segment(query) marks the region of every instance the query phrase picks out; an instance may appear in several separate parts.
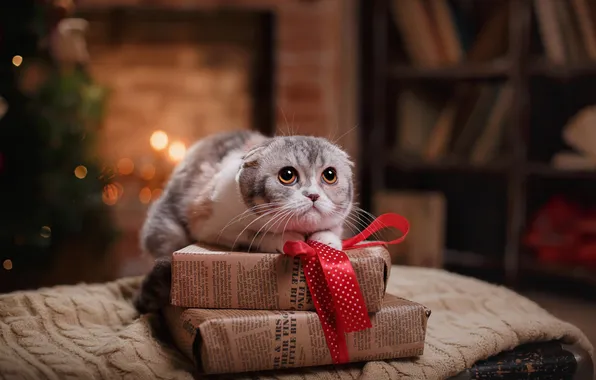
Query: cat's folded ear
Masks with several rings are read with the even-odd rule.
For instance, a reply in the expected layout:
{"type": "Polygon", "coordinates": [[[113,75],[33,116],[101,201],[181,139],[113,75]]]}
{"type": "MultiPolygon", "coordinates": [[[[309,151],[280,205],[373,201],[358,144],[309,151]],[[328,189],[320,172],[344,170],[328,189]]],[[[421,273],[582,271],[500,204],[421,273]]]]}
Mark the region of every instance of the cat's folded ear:
{"type": "Polygon", "coordinates": [[[338,147],[339,149],[339,153],[350,167],[354,167],[355,165],[348,153],[346,152],[342,149],[338,147]]]}
{"type": "Polygon", "coordinates": [[[258,161],[261,155],[261,154],[265,148],[266,147],[262,145],[254,147],[250,150],[243,156],[242,161],[243,159],[242,168],[253,167],[258,166],[258,161]]]}

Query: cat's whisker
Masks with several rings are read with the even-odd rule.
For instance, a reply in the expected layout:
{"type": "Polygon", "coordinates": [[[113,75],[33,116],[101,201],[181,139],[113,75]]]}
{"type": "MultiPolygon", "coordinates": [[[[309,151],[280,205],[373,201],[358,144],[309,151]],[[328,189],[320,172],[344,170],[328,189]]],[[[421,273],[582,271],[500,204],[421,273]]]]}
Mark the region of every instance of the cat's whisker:
{"type": "Polygon", "coordinates": [[[344,133],[338,137],[333,139],[333,143],[336,144],[344,137],[353,131],[357,128],[357,125],[355,126],[344,133]]]}
{"type": "MultiPolygon", "coordinates": [[[[288,223],[292,216],[294,212],[291,208],[276,216],[277,221],[274,223],[264,232],[263,233],[259,242],[259,246],[261,246],[263,240],[268,233],[279,224],[283,223],[283,222],[287,216],[288,218],[288,223]]],[[[282,240],[283,238],[283,232],[282,234],[282,240]]],[[[252,241],[251,244],[252,246],[252,241]]]]}
{"type": "MultiPolygon", "coordinates": [[[[366,220],[366,222],[362,221],[362,218],[356,217],[358,216],[353,215],[353,210],[345,216],[341,213],[335,210],[331,210],[333,214],[344,218],[344,222],[354,228],[351,232],[355,235],[358,233],[368,225],[370,224],[370,220],[366,220]]],[[[371,236],[378,240],[382,240],[381,236],[375,232],[371,236]]],[[[369,216],[365,214],[368,219],[369,216]]]]}
{"type": "MultiPolygon", "coordinates": [[[[359,232],[366,228],[372,221],[365,218],[363,218],[358,215],[350,215],[346,218],[348,218],[351,220],[358,226],[359,232]]],[[[375,232],[370,236],[372,236],[378,240],[381,240],[381,236],[376,232],[375,232]]]]}
{"type": "Polygon", "coordinates": [[[275,209],[273,208],[278,207],[283,204],[280,201],[275,203],[268,203],[254,206],[246,210],[242,213],[231,219],[222,229],[218,235],[217,240],[218,243],[224,231],[233,224],[241,221],[252,215],[253,211],[261,211],[271,209],[275,209]]]}
{"type": "Polygon", "coordinates": [[[263,205],[258,205],[246,210],[242,213],[231,219],[230,223],[226,226],[226,227],[230,224],[237,222],[247,217],[251,216],[251,212],[252,213],[267,211],[268,209],[272,209],[280,206],[276,204],[265,204],[263,205]]]}
{"type": "Polygon", "coordinates": [[[283,130],[282,132],[283,136],[291,136],[292,134],[290,130],[290,126],[287,119],[286,115],[282,107],[280,107],[280,110],[285,121],[286,127],[288,130],[288,134],[283,134],[283,130]]]}
{"type": "MultiPolygon", "coordinates": [[[[354,210],[359,212],[359,213],[363,214],[363,218],[367,221],[367,225],[373,222],[377,217],[373,214],[357,206],[353,206],[354,210]]],[[[386,232],[385,228],[386,228],[390,227],[381,222],[376,222],[378,223],[384,228],[372,234],[372,236],[376,238],[378,240],[384,240],[382,236],[382,232],[386,232]]]]}
{"type": "MultiPolygon", "coordinates": [[[[277,213],[256,232],[252,239],[248,249],[249,253],[255,239],[261,232],[266,226],[280,218],[280,216],[292,211],[292,208],[296,205],[292,204],[289,204],[284,207],[277,213]]],[[[274,226],[272,225],[267,231],[263,233],[263,238],[269,230],[274,226]]],[[[262,238],[261,241],[262,243],[262,238]]],[[[259,245],[261,244],[260,242],[259,245]]]]}
{"type": "Polygon", "coordinates": [[[293,214],[289,214],[291,215],[289,216],[287,222],[286,220],[286,224],[285,224],[283,229],[282,230],[282,240],[283,240],[285,232],[287,228],[287,226],[292,217],[296,214],[294,212],[293,214]]]}
{"type": "MultiPolygon", "coordinates": [[[[349,212],[346,214],[342,212],[340,212],[334,209],[329,210],[329,211],[332,216],[337,216],[345,222],[347,222],[351,216],[349,212]]],[[[353,230],[352,232],[354,232],[353,230]]],[[[353,227],[353,224],[352,225],[353,227]]],[[[356,229],[357,231],[357,228],[356,229]]]]}
{"type": "Polygon", "coordinates": [[[295,207],[295,206],[294,202],[283,205],[282,207],[277,208],[273,214],[272,216],[270,212],[268,215],[271,215],[271,218],[259,229],[255,235],[255,236],[259,234],[261,230],[274,221],[278,216],[295,207]]]}
{"type": "Polygon", "coordinates": [[[264,217],[268,215],[270,215],[273,213],[278,212],[280,211],[276,209],[274,210],[268,211],[264,214],[258,217],[247,225],[244,228],[237,236],[233,243],[231,248],[234,248],[238,240],[243,233],[253,224],[264,217]]]}
{"type": "Polygon", "coordinates": [[[344,219],[345,226],[348,227],[348,228],[352,234],[352,236],[354,236],[358,233],[359,229],[352,221],[346,219],[345,221],[344,219]]]}
{"type": "Polygon", "coordinates": [[[290,124],[291,130],[291,136],[296,135],[297,130],[294,129],[295,125],[294,126],[295,117],[295,113],[293,113],[292,116],[292,120],[290,124]]]}
{"type": "Polygon", "coordinates": [[[352,236],[354,236],[360,232],[362,226],[360,225],[358,220],[354,219],[349,215],[344,218],[344,223],[349,227],[352,234],[352,236]]]}
{"type": "Polygon", "coordinates": [[[282,210],[278,210],[271,218],[271,219],[261,226],[258,231],[254,234],[253,238],[250,243],[248,249],[249,253],[251,249],[253,244],[256,237],[260,235],[262,230],[268,225],[276,220],[279,216],[281,214],[287,211],[285,208],[282,210]]]}

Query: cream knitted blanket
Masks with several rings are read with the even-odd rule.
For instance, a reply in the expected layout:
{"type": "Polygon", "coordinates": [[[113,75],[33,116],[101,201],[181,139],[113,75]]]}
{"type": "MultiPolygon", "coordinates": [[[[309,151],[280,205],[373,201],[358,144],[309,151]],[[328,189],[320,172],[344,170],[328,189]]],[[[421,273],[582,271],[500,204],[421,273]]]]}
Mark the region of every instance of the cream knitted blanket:
{"type": "MultiPolygon", "coordinates": [[[[138,317],[131,305],[131,299],[141,278],[129,278],[106,284],[58,287],[31,292],[21,292],[0,296],[0,379],[192,379],[192,364],[168,343],[167,333],[160,324],[158,318],[138,317]]],[[[427,341],[424,355],[418,359],[354,364],[337,368],[311,368],[262,375],[228,376],[224,378],[297,379],[319,380],[328,379],[367,379],[376,380],[405,378],[424,379],[443,379],[457,374],[477,361],[527,342],[561,339],[570,344],[578,344],[593,355],[593,349],[587,339],[577,328],[555,318],[532,302],[506,289],[468,278],[437,270],[406,267],[393,267],[388,292],[422,303],[433,310],[428,325],[427,341]]]]}

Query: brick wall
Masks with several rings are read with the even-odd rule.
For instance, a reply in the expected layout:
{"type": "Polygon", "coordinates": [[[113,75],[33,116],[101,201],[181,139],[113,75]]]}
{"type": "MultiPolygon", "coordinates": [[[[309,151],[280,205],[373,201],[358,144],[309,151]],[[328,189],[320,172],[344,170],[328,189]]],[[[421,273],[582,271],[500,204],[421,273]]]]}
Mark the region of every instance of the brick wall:
{"type": "MultiPolygon", "coordinates": [[[[355,0],[80,0],[77,5],[83,9],[98,9],[116,6],[161,6],[171,9],[203,9],[207,11],[224,8],[231,9],[264,10],[273,12],[276,20],[275,53],[276,74],[274,79],[277,108],[276,113],[277,127],[278,131],[287,131],[288,122],[293,130],[302,133],[330,137],[339,136],[356,125],[356,96],[354,88],[356,77],[356,40],[355,25],[356,19],[355,0]]],[[[354,146],[355,134],[353,133],[341,140],[353,154],[357,153],[354,146]]]]}

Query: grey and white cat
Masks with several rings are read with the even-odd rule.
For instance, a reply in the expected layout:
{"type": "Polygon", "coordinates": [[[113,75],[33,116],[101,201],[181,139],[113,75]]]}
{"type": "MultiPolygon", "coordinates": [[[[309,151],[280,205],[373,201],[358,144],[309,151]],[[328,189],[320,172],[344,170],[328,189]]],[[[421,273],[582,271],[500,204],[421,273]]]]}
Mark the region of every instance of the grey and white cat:
{"type": "Polygon", "coordinates": [[[171,268],[170,257],[173,252],[194,242],[220,245],[229,249],[256,252],[283,253],[284,242],[311,239],[341,250],[341,239],[345,220],[351,211],[353,203],[353,165],[347,153],[326,139],[316,137],[294,136],[267,137],[252,131],[238,131],[212,135],[197,142],[189,150],[183,161],[176,167],[162,195],[151,207],[141,232],[141,247],[156,259],[155,266],[145,279],[135,303],[139,312],[152,312],[165,305],[169,299],[171,268]]]}

